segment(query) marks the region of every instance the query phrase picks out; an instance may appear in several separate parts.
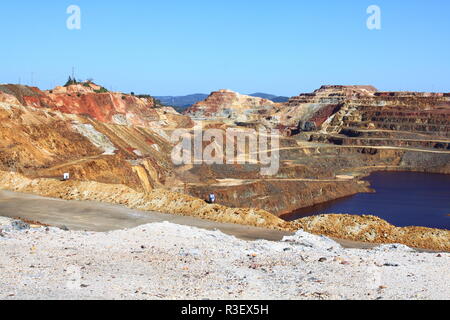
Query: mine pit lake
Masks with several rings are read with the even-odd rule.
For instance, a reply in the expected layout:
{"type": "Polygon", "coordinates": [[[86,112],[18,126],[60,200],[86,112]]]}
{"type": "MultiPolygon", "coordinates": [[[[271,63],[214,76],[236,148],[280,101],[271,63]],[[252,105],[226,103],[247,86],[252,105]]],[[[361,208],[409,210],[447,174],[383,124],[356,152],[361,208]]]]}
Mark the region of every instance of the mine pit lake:
{"type": "Polygon", "coordinates": [[[289,221],[309,216],[331,213],[362,215],[375,215],[398,227],[417,226],[450,230],[450,175],[409,172],[375,172],[365,179],[371,183],[371,187],[376,193],[363,193],[314,206],[297,210],[290,214],[281,217],[289,221]]]}

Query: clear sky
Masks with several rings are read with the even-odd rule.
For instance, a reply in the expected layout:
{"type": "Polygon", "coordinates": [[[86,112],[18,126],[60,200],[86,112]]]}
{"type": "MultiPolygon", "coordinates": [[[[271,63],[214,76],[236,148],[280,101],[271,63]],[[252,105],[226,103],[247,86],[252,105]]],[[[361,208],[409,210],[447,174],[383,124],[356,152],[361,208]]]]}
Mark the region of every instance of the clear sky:
{"type": "Polygon", "coordinates": [[[154,95],[179,95],[193,93],[207,93],[225,87],[243,93],[263,92],[289,96],[311,91],[324,84],[372,84],[381,90],[450,91],[450,0],[324,0],[320,1],[284,0],[273,1],[257,0],[191,0],[175,1],[129,0],[125,1],[49,0],[29,1],[2,1],[0,9],[0,32],[2,45],[0,52],[0,83],[31,83],[45,89],[65,83],[74,65],[77,78],[92,78],[109,89],[126,92],[146,93],[154,95]],[[81,8],[81,30],[70,30],[66,27],[67,9],[73,3],[81,8]],[[381,30],[369,30],[366,25],[368,15],[366,11],[371,4],[381,7],[381,30]]]}

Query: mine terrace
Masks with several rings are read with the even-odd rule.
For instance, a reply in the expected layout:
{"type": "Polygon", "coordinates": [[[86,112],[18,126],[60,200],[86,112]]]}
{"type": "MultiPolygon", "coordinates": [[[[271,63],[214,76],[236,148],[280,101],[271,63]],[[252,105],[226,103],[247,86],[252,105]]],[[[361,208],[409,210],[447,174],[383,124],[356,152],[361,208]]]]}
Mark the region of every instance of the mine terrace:
{"type": "MultiPolygon", "coordinates": [[[[6,189],[65,199],[94,200],[124,205],[128,207],[281,230],[296,230],[300,227],[314,233],[331,235],[352,240],[382,243],[398,242],[417,247],[449,250],[448,231],[416,228],[396,228],[377,218],[339,215],[308,218],[294,223],[279,218],[297,209],[362,192],[370,192],[371,188],[363,178],[373,171],[413,171],[450,174],[450,93],[382,92],[371,86],[348,86],[326,85],[313,92],[290,98],[287,103],[276,103],[266,99],[247,96],[228,90],[215,91],[205,100],[197,103],[181,114],[169,106],[160,105],[151,96],[141,96],[109,91],[94,83],[85,82],[43,91],[37,88],[18,85],[0,85],[0,111],[1,125],[0,184],[6,189]],[[251,149],[248,144],[234,147],[240,150],[240,158],[254,160],[229,164],[224,160],[213,164],[189,162],[173,163],[172,154],[176,143],[171,138],[176,130],[183,129],[190,135],[199,127],[205,130],[260,130],[280,130],[279,145],[270,147],[270,155],[277,155],[277,169],[273,175],[264,175],[262,170],[267,166],[258,150],[251,149]],[[206,204],[204,198],[213,192],[219,201],[213,205],[206,204]],[[352,233],[348,226],[371,225],[371,232],[356,228],[352,233]],[[70,173],[71,180],[64,183],[59,180],[63,173],[70,173]],[[333,230],[320,227],[333,224],[333,230]]],[[[201,142],[201,155],[211,143],[201,142]]]]}

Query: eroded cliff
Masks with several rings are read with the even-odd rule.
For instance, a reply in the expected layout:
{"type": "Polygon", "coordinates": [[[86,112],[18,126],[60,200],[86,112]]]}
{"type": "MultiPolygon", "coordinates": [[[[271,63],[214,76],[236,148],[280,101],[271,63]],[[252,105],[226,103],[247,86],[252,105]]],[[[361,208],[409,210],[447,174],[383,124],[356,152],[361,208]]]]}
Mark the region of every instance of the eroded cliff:
{"type": "MultiPolygon", "coordinates": [[[[232,206],[255,206],[279,214],[286,213],[294,207],[306,207],[312,204],[369,190],[359,179],[372,171],[390,170],[450,173],[450,93],[380,92],[372,86],[323,86],[318,90],[291,98],[288,103],[269,106],[263,109],[253,108],[253,117],[243,121],[227,122],[228,126],[242,128],[256,128],[260,125],[280,130],[285,136],[280,139],[279,153],[280,169],[272,178],[259,175],[260,163],[251,163],[232,166],[195,166],[188,171],[195,175],[200,174],[213,182],[192,184],[188,192],[201,198],[213,189],[225,204],[232,206]],[[339,179],[349,176],[355,179],[339,179]]],[[[213,94],[214,99],[208,99],[198,104],[206,108],[213,109],[220,105],[220,110],[226,110],[233,105],[226,97],[229,93],[220,91],[213,94]]],[[[215,115],[206,113],[206,122],[217,119],[215,115]]]]}
{"type": "MultiPolygon", "coordinates": [[[[267,100],[239,95],[225,90],[216,92],[188,112],[194,119],[176,113],[173,109],[156,106],[152,98],[106,92],[96,85],[59,87],[51,91],[15,85],[0,86],[0,168],[4,173],[3,187],[17,191],[30,192],[67,199],[107,201],[145,210],[153,210],[258,226],[291,230],[301,227],[308,231],[356,240],[380,242],[399,242],[415,246],[427,247],[426,242],[418,239],[432,239],[433,231],[418,229],[401,231],[380,221],[375,223],[390,236],[361,236],[356,226],[351,233],[336,227],[315,228],[309,223],[287,224],[275,216],[326,201],[371,190],[360,178],[374,170],[408,170],[450,173],[449,126],[450,94],[383,93],[370,86],[325,86],[313,93],[292,98],[287,104],[275,104],[267,100]],[[207,128],[243,130],[261,125],[276,128],[293,128],[291,135],[280,137],[279,146],[270,152],[278,152],[279,170],[271,176],[261,176],[262,163],[258,157],[254,162],[217,165],[196,164],[176,165],[170,157],[174,144],[169,137],[175,128],[184,128],[192,133],[194,122],[207,128]],[[216,192],[219,205],[207,206],[203,200],[211,192],[216,192]],[[64,172],[70,172],[72,181],[64,183],[59,181],[64,172]],[[306,122],[315,124],[304,131],[306,122]],[[21,176],[6,177],[6,173],[21,176]]],[[[443,242],[436,243],[430,240],[433,248],[447,248],[443,242]]],[[[364,220],[350,220],[360,225],[368,222],[364,220]]],[[[245,148],[243,156],[248,156],[251,149],[245,148]]],[[[438,236],[448,240],[448,232],[438,236]]]]}
{"type": "Polygon", "coordinates": [[[204,120],[216,120],[238,122],[246,122],[260,119],[259,114],[271,109],[277,104],[269,100],[261,98],[239,94],[239,93],[229,90],[220,90],[215,92],[214,92],[205,100],[197,103],[186,110],[185,114],[190,116],[195,119],[204,120]]]}

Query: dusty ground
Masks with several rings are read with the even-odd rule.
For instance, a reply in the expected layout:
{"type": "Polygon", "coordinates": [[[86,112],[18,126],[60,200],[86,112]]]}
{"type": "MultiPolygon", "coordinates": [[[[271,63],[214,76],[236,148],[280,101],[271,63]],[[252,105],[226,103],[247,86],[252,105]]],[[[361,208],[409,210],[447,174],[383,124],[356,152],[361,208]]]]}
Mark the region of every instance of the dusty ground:
{"type": "Polygon", "coordinates": [[[139,192],[124,185],[118,184],[106,184],[93,181],[77,181],[73,180],[65,182],[54,179],[30,179],[16,173],[0,171],[0,188],[11,191],[27,193],[66,200],[95,201],[125,206],[129,208],[145,211],[161,212],[204,219],[219,222],[230,223],[281,230],[287,230],[288,223],[266,211],[259,209],[228,208],[224,206],[207,204],[203,200],[179,193],[175,193],[162,189],[157,189],[147,193],[139,192]]]}
{"type": "Polygon", "coordinates": [[[0,273],[0,299],[243,299],[450,299],[450,254],[420,253],[400,245],[385,246],[372,250],[344,249],[332,240],[300,231],[294,236],[279,242],[259,241],[247,242],[221,233],[166,223],[155,223],[133,229],[103,233],[64,231],[56,228],[16,231],[4,226],[11,223],[2,218],[0,222],[4,229],[0,241],[0,273]]]}
{"type": "Polygon", "coordinates": [[[297,220],[292,223],[295,228],[304,230],[311,233],[324,235],[332,237],[337,237],[357,241],[375,243],[402,243],[417,248],[436,250],[450,252],[450,230],[444,230],[434,229],[419,227],[396,227],[377,217],[373,216],[360,216],[340,214],[328,214],[326,215],[313,216],[297,220]]]}
{"type": "MultiPolygon", "coordinates": [[[[145,224],[159,222],[167,222],[214,231],[219,230],[224,233],[245,240],[261,240],[280,241],[283,237],[293,235],[293,231],[285,231],[254,227],[236,224],[215,222],[214,221],[185,216],[181,216],[156,212],[135,210],[121,206],[93,201],[79,201],[48,198],[34,195],[0,190],[0,217],[4,217],[21,220],[32,225],[37,225],[65,228],[75,231],[84,231],[105,232],[137,227],[145,224]]],[[[346,248],[370,249],[378,246],[372,243],[332,238],[346,248]]]]}
{"type": "MultiPolygon", "coordinates": [[[[141,193],[123,185],[104,184],[91,181],[73,181],[63,182],[53,179],[30,179],[15,173],[0,171],[0,187],[10,191],[29,193],[67,200],[94,201],[123,206],[143,211],[168,213],[180,216],[198,218],[220,223],[232,224],[290,232],[302,229],[315,234],[323,234],[337,238],[354,241],[362,241],[374,243],[400,243],[417,248],[439,251],[450,251],[450,231],[424,228],[397,228],[380,219],[373,217],[360,217],[341,215],[334,216],[330,215],[303,219],[292,222],[287,222],[266,211],[260,209],[230,208],[220,205],[211,205],[200,199],[182,194],[160,189],[147,193],[141,193]]],[[[24,217],[31,220],[38,220],[34,217],[24,217]]],[[[45,217],[45,212],[37,214],[45,217]]]]}
{"type": "MultiPolygon", "coordinates": [[[[226,234],[232,235],[244,240],[257,240],[262,239],[279,241],[285,236],[293,234],[292,232],[267,229],[227,223],[222,223],[185,216],[181,216],[149,211],[134,210],[121,206],[93,201],[75,201],[47,198],[29,194],[11,192],[2,190],[0,194],[0,216],[29,221],[37,221],[44,224],[60,228],[66,227],[71,230],[78,231],[85,231],[104,232],[132,228],[151,223],[160,222],[168,222],[210,230],[220,230],[226,234]]],[[[358,245],[350,243],[346,245],[358,245]]]]}

